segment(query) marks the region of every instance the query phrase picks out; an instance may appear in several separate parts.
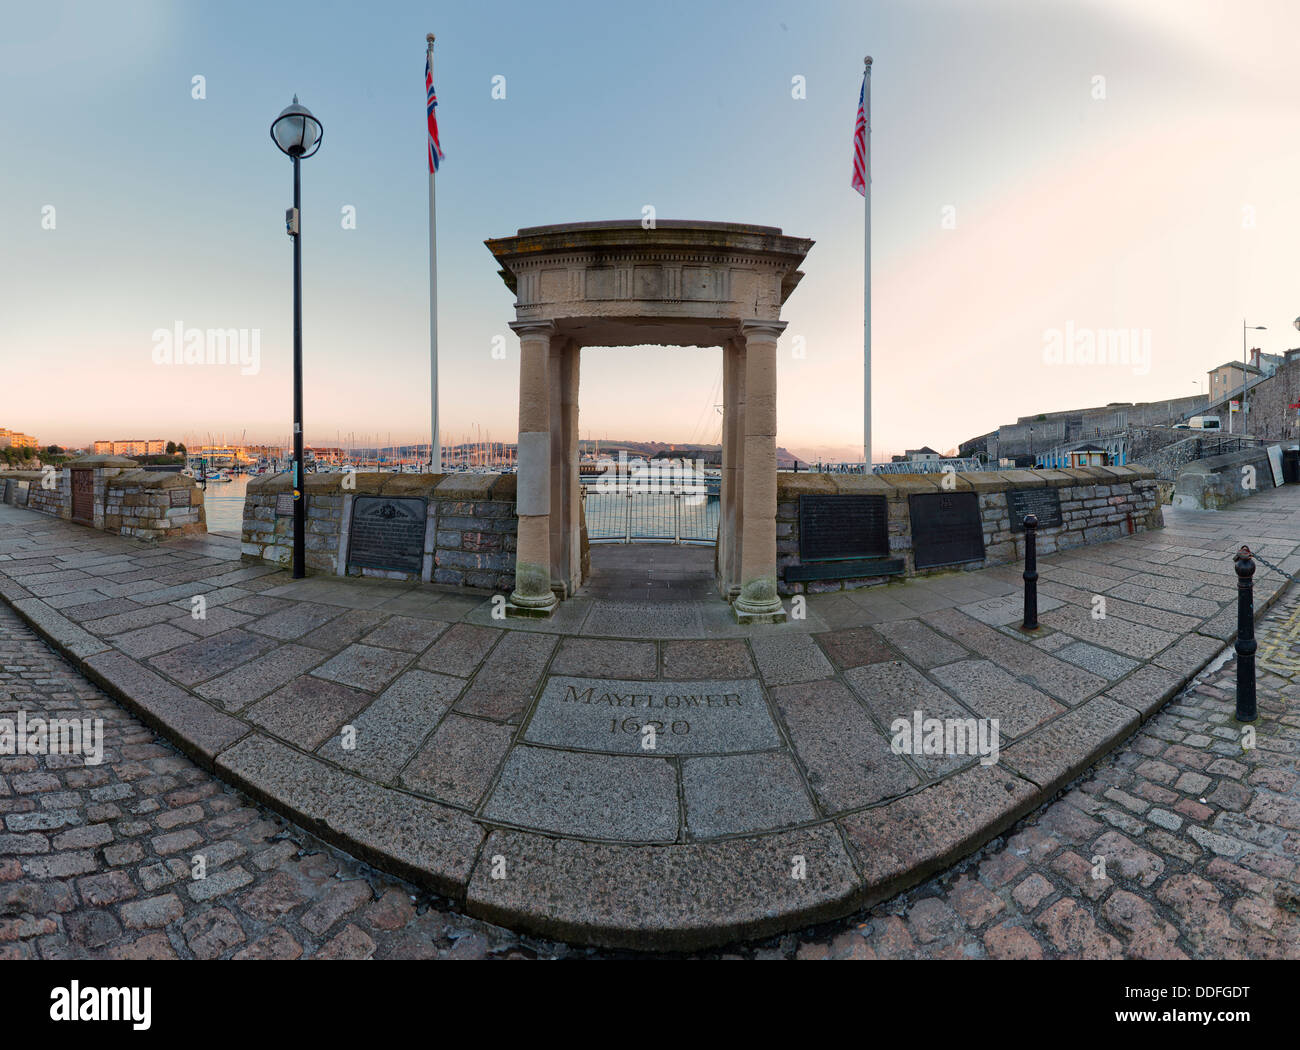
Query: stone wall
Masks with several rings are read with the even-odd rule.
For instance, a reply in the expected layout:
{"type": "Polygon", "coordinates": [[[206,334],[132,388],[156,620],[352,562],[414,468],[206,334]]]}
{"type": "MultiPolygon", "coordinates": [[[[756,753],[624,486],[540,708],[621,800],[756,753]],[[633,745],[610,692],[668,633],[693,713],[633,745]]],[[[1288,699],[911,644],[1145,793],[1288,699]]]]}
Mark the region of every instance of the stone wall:
{"type": "Polygon", "coordinates": [[[1256,447],[1199,460],[1181,469],[1175,482],[1172,503],[1177,506],[1198,509],[1214,510],[1249,497],[1258,491],[1272,489],[1274,485],[1266,447],[1256,447]],[[1247,484],[1246,479],[1252,476],[1244,467],[1253,468],[1253,487],[1247,484]]]}
{"type": "Polygon", "coordinates": [[[108,478],[105,483],[103,522],[104,531],[151,541],[172,536],[207,532],[203,492],[196,481],[178,473],[158,473],[140,469],[108,478]]]}
{"type": "Polygon", "coordinates": [[[71,469],[91,470],[93,483],[92,528],[154,542],[165,537],[207,531],[202,491],[194,480],[178,473],[158,473],[142,469],[133,460],[112,456],[87,456],[71,461],[52,476],[54,484],[46,487],[44,471],[0,472],[0,491],[6,478],[27,483],[27,509],[71,521],[71,469]]]}
{"type": "MultiPolygon", "coordinates": [[[[307,520],[305,560],[308,570],[332,574],[414,580],[497,591],[513,590],[516,543],[515,474],[425,474],[341,473],[307,475],[305,488],[307,520]],[[350,530],[355,499],[364,495],[426,499],[426,524],[420,573],[349,565],[350,530]]],[[[280,497],[293,493],[287,473],[250,480],[245,499],[241,549],[244,557],[286,565],[292,562],[293,520],[291,513],[277,514],[280,497]]]]}
{"type": "MultiPolygon", "coordinates": [[[[1248,432],[1273,442],[1294,443],[1300,435],[1300,421],[1291,405],[1300,402],[1300,360],[1292,360],[1281,365],[1273,376],[1252,389],[1247,397],[1249,408],[1247,415],[1248,432]]],[[[1226,418],[1226,410],[1220,414],[1226,418]]]]}
{"type": "Polygon", "coordinates": [[[1024,555],[1023,532],[1012,532],[1007,492],[1014,489],[1055,487],[1059,493],[1062,525],[1038,530],[1037,552],[1049,553],[1163,526],[1154,471],[1143,467],[1088,467],[1080,468],[956,473],[946,489],[943,475],[881,475],[779,474],[778,479],[778,586],[783,595],[850,589],[886,582],[890,576],[867,576],[836,580],[786,581],[786,568],[802,564],[799,555],[799,496],[805,494],[880,494],[887,499],[890,556],[904,561],[903,576],[967,570],[1020,561],[1024,555]],[[916,569],[909,499],[912,494],[947,492],[976,492],[983,526],[984,559],[958,565],[916,569]]]}

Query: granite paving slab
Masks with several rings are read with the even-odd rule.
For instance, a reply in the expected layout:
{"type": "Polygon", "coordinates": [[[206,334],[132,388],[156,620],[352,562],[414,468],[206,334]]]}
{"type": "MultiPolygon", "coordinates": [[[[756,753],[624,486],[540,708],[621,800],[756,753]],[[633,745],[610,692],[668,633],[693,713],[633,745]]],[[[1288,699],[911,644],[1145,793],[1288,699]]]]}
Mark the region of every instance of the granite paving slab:
{"type": "Polygon", "coordinates": [[[926,617],[927,622],[974,652],[988,659],[1014,676],[1024,680],[1039,690],[1066,703],[1073,704],[1093,695],[1106,686],[1106,679],[1055,657],[1033,645],[1034,635],[1011,628],[994,629],[974,620],[957,610],[945,610],[926,617]]]}
{"type": "Polygon", "coordinates": [[[971,655],[965,648],[939,634],[919,620],[902,620],[880,624],[877,628],[881,636],[886,639],[913,665],[922,668],[929,668],[964,659],[971,655]]]}
{"type": "Polygon", "coordinates": [[[668,760],[658,757],[599,755],[525,746],[512,750],[482,812],[489,821],[582,838],[639,842],[674,842],[678,836],[679,816],[676,772],[668,760]]]}
{"type": "Polygon", "coordinates": [[[318,678],[329,679],[359,689],[377,693],[387,686],[413,659],[409,652],[395,651],[362,644],[352,644],[315,669],[314,673],[318,678]]]}
{"type": "Polygon", "coordinates": [[[658,660],[657,646],[652,642],[641,642],[588,638],[567,638],[562,641],[550,667],[551,673],[578,677],[634,679],[645,680],[657,678],[658,660]]]}
{"type": "Polygon", "coordinates": [[[210,679],[194,687],[199,695],[219,705],[228,712],[236,712],[308,671],[324,659],[324,653],[291,642],[277,647],[261,656],[226,673],[210,679]]]}
{"type": "MultiPolygon", "coordinates": [[[[972,712],[932,682],[914,667],[899,661],[851,669],[843,676],[880,725],[886,730],[892,747],[898,734],[894,723],[901,719],[910,727],[918,719],[956,719],[964,721],[972,718],[972,712]]],[[[929,779],[940,777],[979,759],[972,754],[918,754],[914,744],[914,734],[907,732],[902,738],[908,743],[910,760],[929,779]]]]}
{"type": "Polygon", "coordinates": [[[745,641],[736,639],[718,639],[714,640],[699,640],[667,641],[663,643],[662,665],[664,678],[680,680],[696,680],[708,678],[734,679],[755,677],[756,669],[745,641]]]}
{"type": "Polygon", "coordinates": [[[1002,752],[1002,760],[1009,769],[1048,792],[1054,793],[1089,766],[1119,740],[1123,739],[1136,728],[1140,720],[1137,712],[1100,695],[1071,710],[1012,744],[1002,752]]]}
{"type": "Polygon", "coordinates": [[[1084,642],[1074,642],[1055,651],[1058,657],[1112,681],[1120,678],[1129,673],[1139,666],[1137,661],[1122,656],[1109,650],[1099,648],[1084,642]]]}
{"type": "Polygon", "coordinates": [[[294,640],[325,624],[341,612],[337,606],[303,601],[298,602],[287,608],[261,617],[249,626],[249,630],[281,640],[294,640]]]}
{"type": "Polygon", "coordinates": [[[62,650],[78,658],[84,658],[106,650],[110,647],[97,637],[50,608],[37,598],[17,599],[11,603],[38,632],[55,643],[62,650]]]}
{"type": "Polygon", "coordinates": [[[904,757],[892,753],[886,733],[872,721],[866,710],[843,684],[835,681],[821,681],[774,688],[771,693],[795,751],[806,773],[807,782],[827,815],[867,805],[902,794],[917,785],[921,780],[904,757]]]}
{"type": "Polygon", "coordinates": [[[417,754],[413,756],[401,773],[401,786],[417,794],[429,796],[457,807],[473,810],[478,806],[512,744],[515,731],[513,727],[453,713],[447,715],[417,754]]]}
{"type": "Polygon", "coordinates": [[[446,622],[410,616],[395,615],[388,618],[381,626],[364,636],[361,640],[365,645],[402,650],[411,653],[420,653],[450,626],[446,622]]]}
{"type": "Polygon", "coordinates": [[[494,831],[482,848],[466,893],[470,914],[542,935],[598,945],[638,944],[645,950],[683,950],[804,925],[850,910],[864,895],[845,847],[834,829],[823,825],[789,832],[696,844],[630,847],[578,841],[505,830],[494,831]],[[494,878],[492,858],[504,858],[506,878],[494,878]]]}
{"type": "Polygon", "coordinates": [[[342,725],[369,705],[375,699],[367,693],[309,675],[303,675],[258,701],[245,711],[243,717],[272,734],[305,750],[313,750],[336,733],[342,725]]]}
{"type": "Polygon", "coordinates": [[[500,629],[462,623],[457,623],[441,636],[420,658],[418,666],[464,677],[471,676],[503,633],[500,629]]]}
{"type": "Polygon", "coordinates": [[[796,634],[784,634],[752,638],[750,645],[762,678],[769,685],[781,685],[833,677],[834,669],[812,636],[796,634]]]}
{"type": "Polygon", "coordinates": [[[997,766],[974,766],[915,793],[839,819],[867,886],[873,887],[873,896],[885,897],[917,877],[939,870],[1034,808],[1041,796],[1035,785],[997,766]]]}
{"type": "Polygon", "coordinates": [[[546,666],[558,642],[557,636],[510,631],[499,641],[476,675],[471,685],[455,707],[463,713],[475,714],[505,722],[518,722],[533,698],[546,666]]]}
{"type": "Polygon", "coordinates": [[[138,659],[146,658],[195,640],[195,635],[167,624],[158,624],[108,638],[112,646],[129,655],[138,659]]]}
{"type": "Polygon", "coordinates": [[[340,651],[350,643],[358,641],[381,624],[384,618],[382,613],[371,610],[346,610],[322,625],[311,629],[298,638],[299,642],[327,653],[340,651]]]}
{"type": "Polygon", "coordinates": [[[285,810],[296,820],[328,841],[338,842],[360,858],[446,895],[462,897],[485,832],[463,812],[376,785],[265,737],[254,735],[222,753],[217,762],[218,771],[240,788],[285,810]]]}
{"type": "Polygon", "coordinates": [[[151,665],[182,685],[191,686],[254,660],[274,647],[276,643],[270,638],[254,635],[240,629],[234,629],[166,651],[149,659],[151,665]]]}
{"type": "Polygon", "coordinates": [[[935,669],[931,673],[936,681],[978,716],[998,720],[1001,734],[1005,737],[1018,737],[1066,709],[1049,697],[1012,676],[994,663],[986,660],[964,660],[935,669]]]}
{"type": "Polygon", "coordinates": [[[687,832],[694,840],[774,830],[815,821],[818,817],[797,767],[787,752],[771,752],[686,759],[682,764],[682,788],[685,807],[687,832]]]}
{"type": "Polygon", "coordinates": [[[392,780],[454,703],[465,683],[460,678],[419,670],[411,670],[401,676],[357,716],[350,720],[353,731],[348,748],[339,733],[332,734],[318,749],[321,756],[382,783],[392,780]]]}
{"type": "Polygon", "coordinates": [[[220,711],[187,691],[176,686],[119,651],[97,653],[84,662],[89,677],[149,723],[172,732],[180,747],[209,767],[220,752],[248,734],[249,728],[247,724],[220,711]]]}

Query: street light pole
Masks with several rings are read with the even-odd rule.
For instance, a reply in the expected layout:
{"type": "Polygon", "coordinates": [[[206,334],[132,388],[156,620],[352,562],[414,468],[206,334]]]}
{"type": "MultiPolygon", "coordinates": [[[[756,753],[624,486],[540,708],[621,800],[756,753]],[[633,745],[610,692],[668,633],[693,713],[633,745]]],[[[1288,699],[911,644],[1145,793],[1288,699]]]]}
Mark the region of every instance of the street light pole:
{"type": "Polygon", "coordinates": [[[305,576],[305,491],[302,368],[300,173],[300,161],[313,155],[319,148],[323,133],[322,126],[306,107],[300,105],[295,94],[292,104],[284,109],[272,124],[270,134],[277,147],[289,157],[293,164],[293,205],[286,217],[286,231],[293,241],[293,412],[294,422],[293,439],[294,455],[292,476],[294,535],[293,540],[292,577],[299,580],[305,576]]]}
{"type": "MultiPolygon", "coordinates": [[[[1266,326],[1249,326],[1245,318],[1243,318],[1243,386],[1240,397],[1242,420],[1241,434],[1245,435],[1248,421],[1246,417],[1247,409],[1246,397],[1249,374],[1247,370],[1249,366],[1246,330],[1266,330],[1266,326]]],[[[1231,403],[1229,405],[1230,429],[1231,427],[1231,403]]]]}
{"type": "Polygon", "coordinates": [[[305,481],[303,469],[304,452],[303,444],[302,331],[301,303],[300,166],[300,156],[296,154],[292,156],[293,168],[293,189],[294,229],[292,234],[293,246],[293,336],[294,340],[293,359],[293,393],[294,449],[293,490],[294,528],[292,578],[301,580],[305,575],[305,481]]]}

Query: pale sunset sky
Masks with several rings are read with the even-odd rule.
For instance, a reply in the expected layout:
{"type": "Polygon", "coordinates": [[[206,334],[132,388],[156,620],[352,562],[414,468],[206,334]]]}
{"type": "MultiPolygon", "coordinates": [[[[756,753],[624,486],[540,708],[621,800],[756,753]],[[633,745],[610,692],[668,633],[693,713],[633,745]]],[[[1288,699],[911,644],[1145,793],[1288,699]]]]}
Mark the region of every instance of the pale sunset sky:
{"type": "MultiPolygon", "coordinates": [[[[1268,327],[1250,341],[1273,354],[1300,343],[1291,321],[1300,313],[1300,6],[1283,0],[960,0],[687,0],[659,3],[134,3],[10,4],[0,48],[0,129],[7,161],[0,170],[0,425],[70,446],[110,437],[283,441],[291,425],[291,250],[282,219],[291,198],[291,166],[267,136],[270,122],[296,92],[326,128],[320,153],[303,163],[306,442],[326,446],[351,433],[384,443],[428,441],[427,175],[423,115],[424,33],[437,33],[435,76],[445,161],[437,178],[443,431],[457,440],[474,427],[513,442],[517,425],[518,343],[507,327],[514,303],[482,241],[533,225],[642,216],[757,223],[816,241],[786,312],[779,368],[779,443],[811,459],[861,457],[863,199],[850,188],[852,135],[864,54],[872,53],[874,459],[927,443],[941,451],[1028,413],[1195,394],[1208,369],[1242,355],[1242,319],[1268,327]],[[260,329],[261,369],[155,365],[153,332],[175,327],[260,329]],[[1045,332],[1134,328],[1150,338],[1151,367],[1046,363],[1045,332]],[[506,335],[506,359],[490,356],[495,335],[506,335]],[[793,77],[806,78],[806,98],[792,98],[793,77]],[[495,76],[505,77],[506,98],[491,97],[495,76]]],[[[582,356],[582,437],[716,441],[718,349],[586,350],[582,356]]]]}

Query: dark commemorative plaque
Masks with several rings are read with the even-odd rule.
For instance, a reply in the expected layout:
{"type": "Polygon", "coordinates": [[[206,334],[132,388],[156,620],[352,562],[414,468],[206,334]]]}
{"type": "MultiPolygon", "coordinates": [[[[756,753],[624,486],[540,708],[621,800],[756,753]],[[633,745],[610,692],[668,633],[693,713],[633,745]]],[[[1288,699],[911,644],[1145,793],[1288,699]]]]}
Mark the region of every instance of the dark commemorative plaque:
{"type": "Polygon", "coordinates": [[[294,513],[294,499],[292,491],[277,494],[276,498],[275,513],[277,517],[292,517],[294,513]]]}
{"type": "Polygon", "coordinates": [[[426,527],[426,500],[419,498],[394,498],[359,496],[354,499],[349,537],[348,565],[418,574],[422,571],[424,542],[426,527]]]}
{"type": "Polygon", "coordinates": [[[799,496],[799,549],[801,562],[857,559],[889,555],[887,502],[883,495],[805,495],[799,496]]]}
{"type": "Polygon", "coordinates": [[[1062,525],[1062,519],[1059,492],[1056,488],[1034,488],[1030,489],[1014,489],[1007,492],[1012,532],[1024,532],[1024,518],[1029,514],[1035,514],[1040,528],[1056,527],[1062,525]]]}
{"type": "Polygon", "coordinates": [[[909,501],[915,565],[917,569],[984,560],[983,532],[977,494],[973,492],[913,494],[909,501]]]}
{"type": "Polygon", "coordinates": [[[189,507],[191,504],[191,494],[189,488],[176,488],[169,490],[169,505],[172,507],[189,507]]]}

